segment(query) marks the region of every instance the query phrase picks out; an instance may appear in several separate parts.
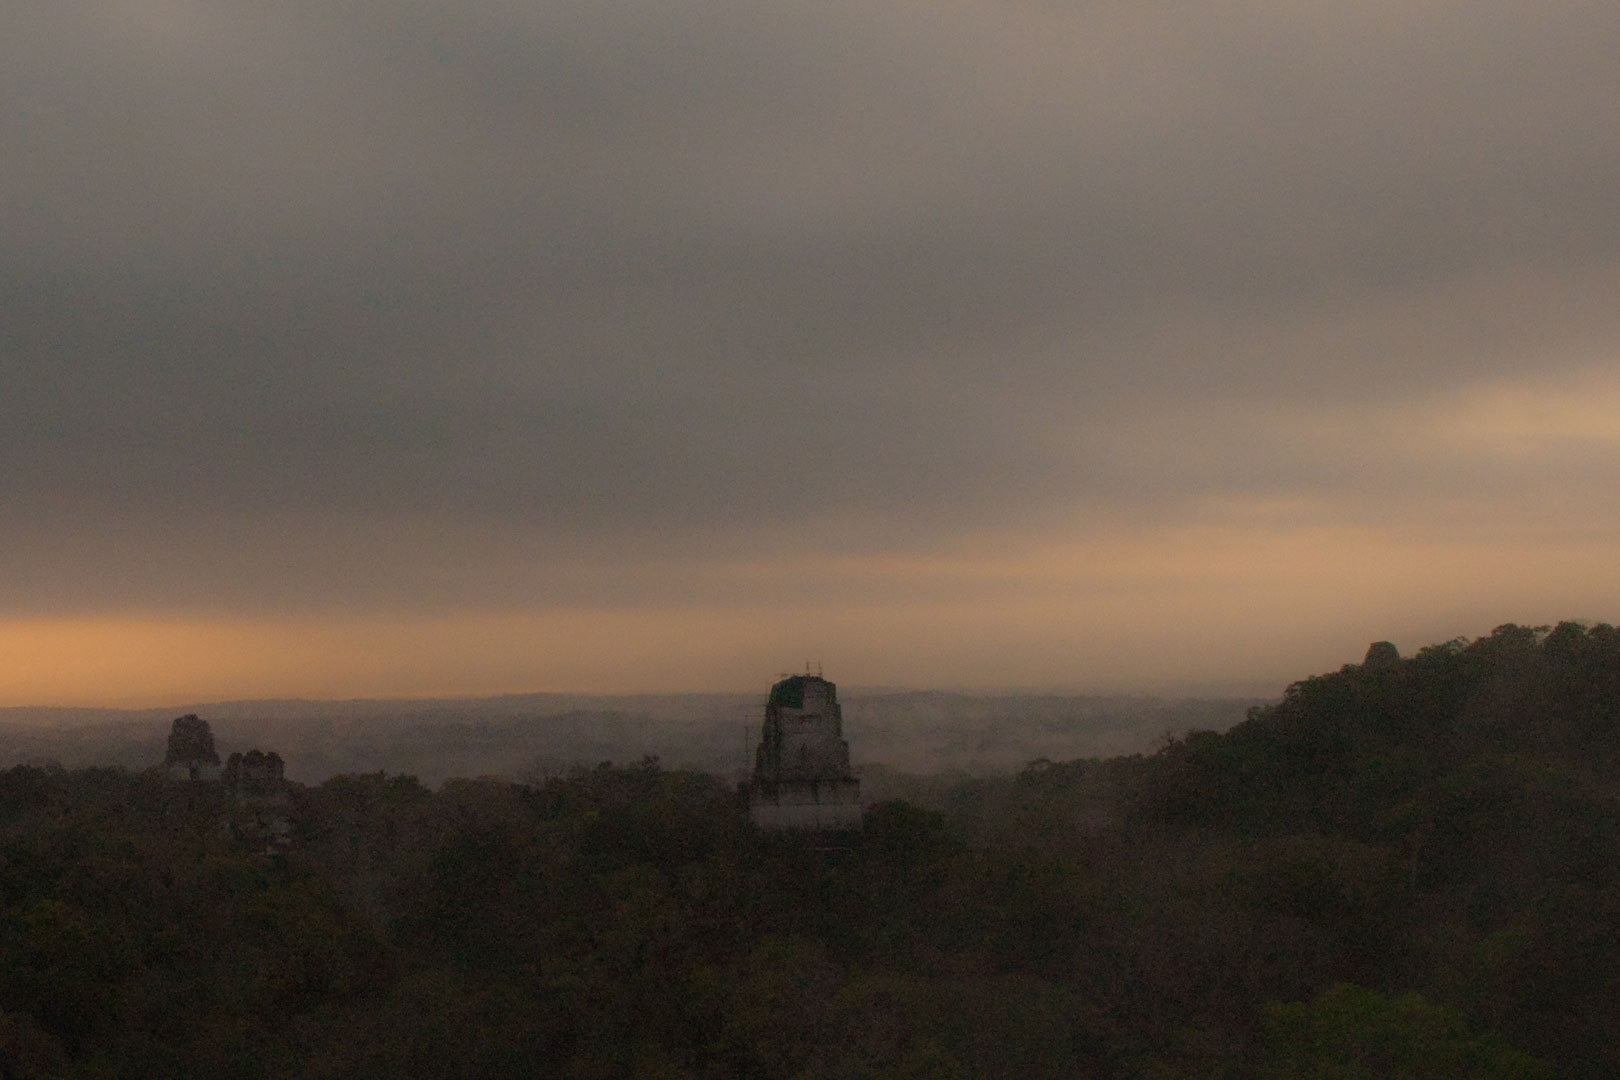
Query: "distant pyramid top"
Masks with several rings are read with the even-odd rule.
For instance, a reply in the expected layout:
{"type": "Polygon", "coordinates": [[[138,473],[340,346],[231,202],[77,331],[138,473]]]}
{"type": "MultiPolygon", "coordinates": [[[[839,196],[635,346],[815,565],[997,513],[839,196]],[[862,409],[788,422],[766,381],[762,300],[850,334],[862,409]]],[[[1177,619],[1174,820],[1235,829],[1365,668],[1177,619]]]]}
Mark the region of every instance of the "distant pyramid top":
{"type": "Polygon", "coordinates": [[[833,714],[840,714],[837,704],[835,684],[817,675],[793,675],[784,678],[772,686],[768,701],[769,706],[802,710],[807,708],[818,712],[830,705],[833,714]]]}
{"type": "Polygon", "coordinates": [[[781,782],[814,782],[826,780],[853,780],[848,745],[842,738],[842,711],[837,699],[835,684],[817,675],[792,675],[773,684],[767,701],[761,742],[756,756],[755,781],[769,785],[781,782]]]}
{"type": "Polygon", "coordinates": [[[218,766],[220,762],[208,722],[192,713],[175,719],[168,739],[165,765],[192,764],[205,764],[218,766]]]}

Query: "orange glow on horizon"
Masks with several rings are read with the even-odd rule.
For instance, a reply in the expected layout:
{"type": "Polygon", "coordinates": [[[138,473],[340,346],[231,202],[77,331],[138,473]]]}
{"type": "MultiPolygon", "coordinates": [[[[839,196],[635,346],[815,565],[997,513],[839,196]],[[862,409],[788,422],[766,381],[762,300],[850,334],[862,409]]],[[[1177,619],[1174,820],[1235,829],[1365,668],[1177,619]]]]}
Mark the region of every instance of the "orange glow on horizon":
{"type": "Polygon", "coordinates": [[[1368,640],[1390,637],[1406,650],[1461,634],[1486,634],[1496,623],[1604,618],[1620,604],[1620,573],[1609,545],[1578,539],[1455,539],[1343,526],[1285,529],[1257,525],[1162,530],[1020,551],[749,567],[747,574],[786,583],[811,575],[852,584],[832,598],[601,610],[310,615],[280,618],[161,615],[0,620],[0,705],[136,706],[232,699],[468,696],[522,692],[634,693],[748,690],[808,657],[825,661],[829,675],[847,684],[1149,690],[1170,684],[1245,684],[1271,687],[1357,659],[1368,640]],[[1411,614],[1416,596],[1427,597],[1427,610],[1411,614]]]}

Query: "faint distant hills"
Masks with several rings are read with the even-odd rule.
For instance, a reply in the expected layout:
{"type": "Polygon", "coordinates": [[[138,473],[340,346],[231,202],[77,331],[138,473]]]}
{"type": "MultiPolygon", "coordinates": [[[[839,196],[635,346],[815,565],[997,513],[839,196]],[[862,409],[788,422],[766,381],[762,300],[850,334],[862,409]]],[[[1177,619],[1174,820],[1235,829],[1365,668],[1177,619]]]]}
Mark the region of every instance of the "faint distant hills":
{"type": "MultiPolygon", "coordinates": [[[[434,786],[446,778],[485,775],[530,779],[604,761],[625,762],[656,754],[666,766],[694,768],[728,777],[746,770],[763,713],[763,694],[707,694],[604,696],[538,694],[462,699],[321,701],[273,700],[178,705],[145,710],[0,708],[0,768],[46,758],[71,768],[102,764],[140,770],[162,761],[170,723],[176,715],[194,712],[210,722],[221,752],[273,745],[285,760],[287,778],[315,784],[335,774],[382,771],[411,774],[434,786]]],[[[1226,730],[1263,698],[1178,698],[857,690],[844,697],[845,730],[856,765],[923,774],[964,771],[982,776],[1015,771],[1032,760],[1111,756],[1150,749],[1166,735],[1197,729],[1226,730]]]]}

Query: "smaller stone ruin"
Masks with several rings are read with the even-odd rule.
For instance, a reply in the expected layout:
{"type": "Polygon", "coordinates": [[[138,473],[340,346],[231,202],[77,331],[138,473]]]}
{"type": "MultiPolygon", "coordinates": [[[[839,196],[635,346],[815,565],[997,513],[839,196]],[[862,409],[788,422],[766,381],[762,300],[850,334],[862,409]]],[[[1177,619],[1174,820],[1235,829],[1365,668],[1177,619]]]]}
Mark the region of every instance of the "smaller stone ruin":
{"type": "Polygon", "coordinates": [[[191,782],[220,780],[221,765],[209,724],[193,713],[175,719],[168,739],[164,765],[169,779],[191,782]]]}
{"type": "Polygon", "coordinates": [[[245,754],[233,752],[227,760],[224,772],[225,783],[232,792],[243,795],[269,795],[279,793],[285,785],[284,763],[280,755],[273,751],[267,753],[254,749],[245,754]]]}
{"type": "Polygon", "coordinates": [[[292,786],[285,779],[285,763],[278,753],[254,749],[245,753],[233,752],[222,769],[209,724],[193,714],[175,718],[168,741],[164,765],[167,777],[180,782],[222,781],[228,797],[222,824],[228,835],[261,849],[266,856],[283,854],[292,843],[291,815],[293,800],[292,786]]]}
{"type": "Polygon", "coordinates": [[[261,849],[263,854],[273,856],[283,853],[291,846],[291,793],[284,775],[284,763],[279,754],[255,749],[245,753],[232,753],[227,760],[223,780],[234,804],[227,820],[228,831],[236,838],[261,849]]]}

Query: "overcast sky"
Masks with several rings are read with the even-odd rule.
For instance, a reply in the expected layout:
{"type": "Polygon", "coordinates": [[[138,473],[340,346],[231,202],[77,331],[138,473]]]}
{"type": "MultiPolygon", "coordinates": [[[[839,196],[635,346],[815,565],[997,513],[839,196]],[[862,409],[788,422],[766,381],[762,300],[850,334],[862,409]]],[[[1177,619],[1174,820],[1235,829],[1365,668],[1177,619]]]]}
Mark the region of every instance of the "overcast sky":
{"type": "Polygon", "coordinates": [[[1512,622],[1620,619],[1620,4],[1566,0],[1099,2],[900,0],[393,0],[55,0],[0,9],[0,650],[0,703],[151,703],[211,696],[752,689],[813,658],[836,680],[867,685],[1267,689],[1356,658],[1374,637],[1410,648],[1512,622]]]}

